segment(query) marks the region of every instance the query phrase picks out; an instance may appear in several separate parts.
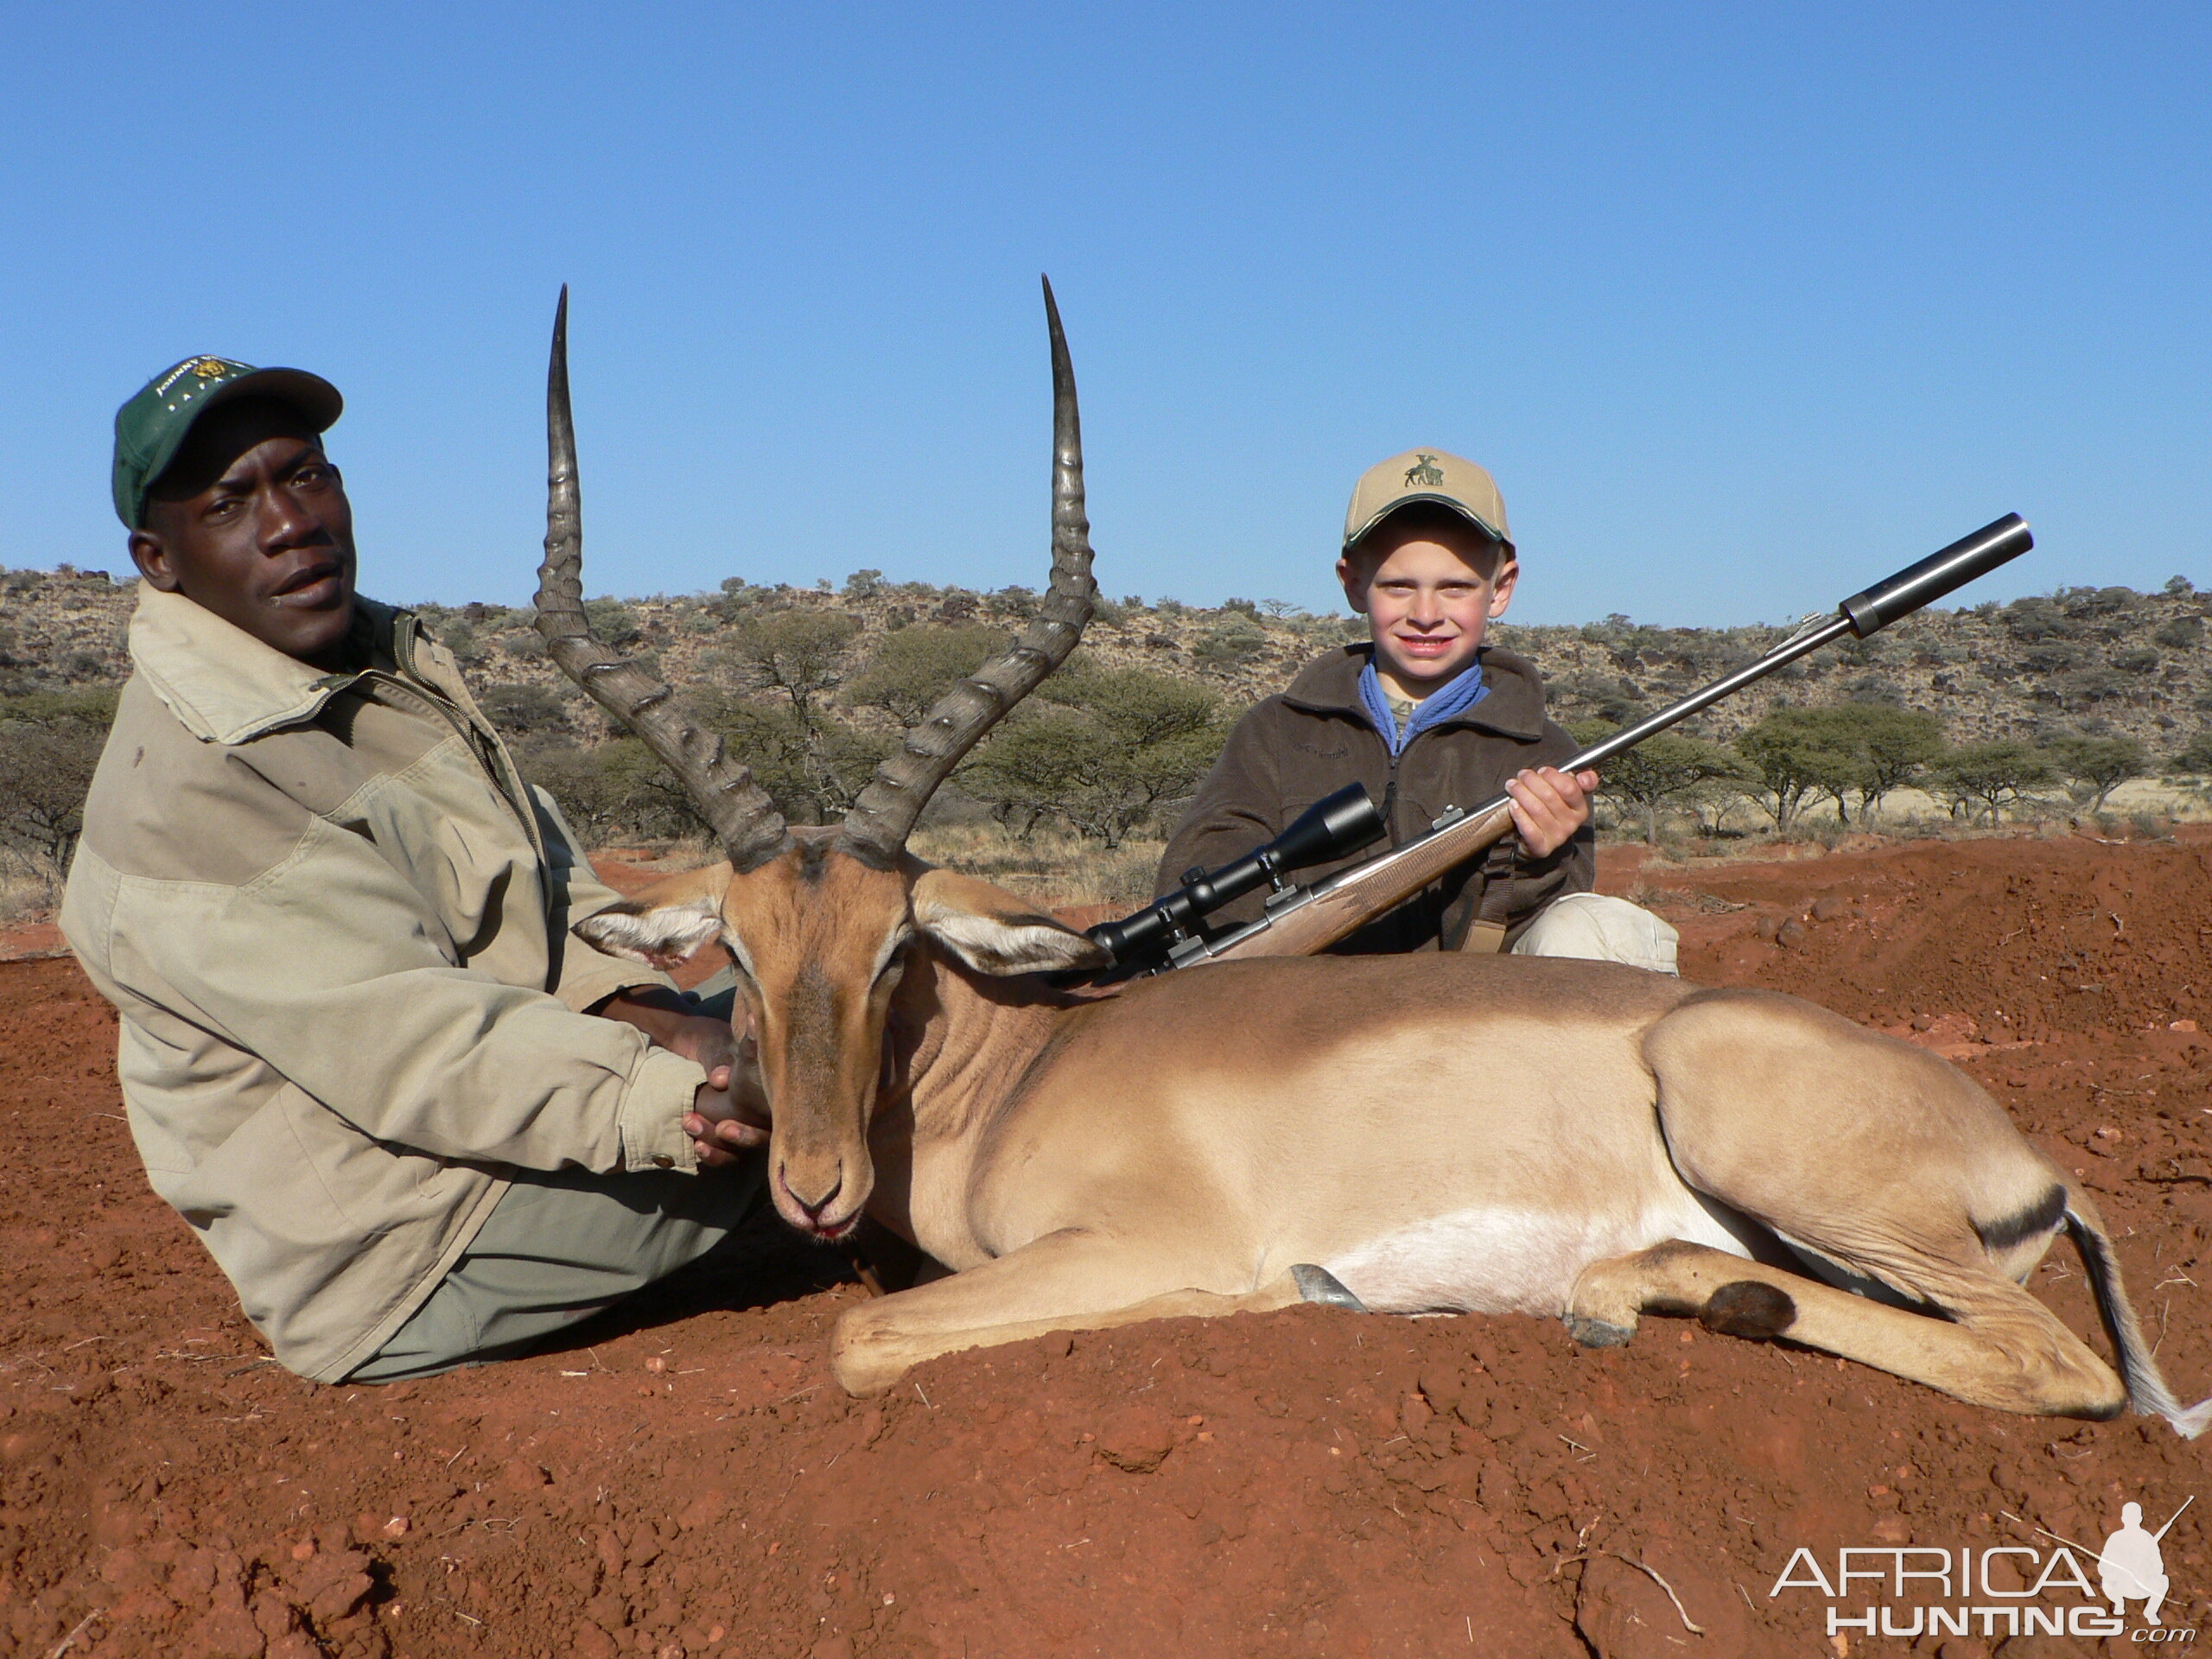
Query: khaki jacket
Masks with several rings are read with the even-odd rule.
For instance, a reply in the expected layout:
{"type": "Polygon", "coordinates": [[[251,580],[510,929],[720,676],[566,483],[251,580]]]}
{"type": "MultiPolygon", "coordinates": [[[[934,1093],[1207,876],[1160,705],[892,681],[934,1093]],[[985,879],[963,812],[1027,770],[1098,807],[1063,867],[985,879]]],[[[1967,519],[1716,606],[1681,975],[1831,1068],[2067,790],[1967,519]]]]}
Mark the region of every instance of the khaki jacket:
{"type": "MultiPolygon", "coordinates": [[[[1170,841],[1158,874],[1156,892],[1170,892],[1190,868],[1217,868],[1274,837],[1308,806],[1351,782],[1363,783],[1386,815],[1391,847],[1420,834],[1451,806],[1470,809],[1501,793],[1507,780],[1524,767],[1558,764],[1577,752],[1572,739],[1546,715],[1541,681],[1533,664],[1514,652],[1490,646],[1480,655],[1488,694],[1464,712],[1418,734],[1395,760],[1360,704],[1357,685],[1373,648],[1363,644],[1332,651],[1304,668],[1284,692],[1259,702],[1238,724],[1170,841]]],[[[1543,861],[1522,857],[1514,836],[1332,948],[1342,954],[1461,948],[1476,920],[1504,927],[1509,944],[1544,906],[1567,893],[1590,890],[1595,883],[1594,833],[1587,825],[1564,847],[1543,861]]],[[[1264,891],[1216,912],[1217,919],[1243,922],[1260,916],[1264,891]]],[[[1294,878],[1305,883],[1382,849],[1379,846],[1338,862],[1313,867],[1294,878]]]]}
{"type": "Polygon", "coordinates": [[[282,1363],[310,1378],[334,1382],[373,1355],[446,1274],[506,1189],[508,1170],[693,1168],[694,1151],[680,1124],[704,1073],[628,1026],[582,1012],[622,987],[668,982],[569,936],[569,925],[612,903],[548,797],[524,785],[446,653],[404,613],[362,601],[357,626],[372,668],[328,677],[265,645],[184,597],[143,588],[129,631],[134,668],[90,792],[60,923],[86,972],[121,1013],[118,1066],[130,1125],[156,1192],[193,1224],[282,1363]]]}

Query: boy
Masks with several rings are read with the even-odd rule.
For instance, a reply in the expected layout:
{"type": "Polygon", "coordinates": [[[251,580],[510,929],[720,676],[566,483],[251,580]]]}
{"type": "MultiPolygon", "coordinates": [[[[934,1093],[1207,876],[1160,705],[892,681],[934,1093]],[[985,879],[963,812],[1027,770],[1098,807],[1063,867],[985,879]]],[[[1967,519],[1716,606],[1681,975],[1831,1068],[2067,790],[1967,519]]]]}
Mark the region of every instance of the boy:
{"type": "MultiPolygon", "coordinates": [[[[1615,960],[1660,972],[1675,972],[1675,931],[1633,905],[1595,894],[1590,797],[1598,776],[1556,769],[1578,747],[1546,715],[1541,677],[1525,658],[1484,644],[1488,624],[1506,613],[1520,572],[1500,493],[1484,468],[1437,450],[1415,450],[1380,463],[1362,477],[1353,493],[1337,572],[1353,610],[1369,617],[1371,643],[1334,650],[1305,668],[1285,692],[1262,701],[1240,721],[1166,849],[1156,890],[1170,892],[1192,868],[1216,868],[1278,835],[1306,807],[1351,781],[1363,782],[1382,809],[1394,846],[1423,832],[1445,810],[1510,792],[1516,834],[1334,948],[1356,954],[1431,949],[1496,950],[1615,960]]],[[[1255,893],[1216,914],[1224,922],[1256,918],[1262,895],[1255,893]]],[[[1310,880],[1338,865],[1302,873],[1310,880]]]]}

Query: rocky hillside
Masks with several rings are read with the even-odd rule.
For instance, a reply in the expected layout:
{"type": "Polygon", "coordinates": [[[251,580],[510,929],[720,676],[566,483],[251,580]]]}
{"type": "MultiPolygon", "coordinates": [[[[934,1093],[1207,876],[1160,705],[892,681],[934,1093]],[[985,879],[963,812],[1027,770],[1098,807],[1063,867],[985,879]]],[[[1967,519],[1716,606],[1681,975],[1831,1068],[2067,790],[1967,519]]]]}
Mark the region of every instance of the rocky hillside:
{"type": "MultiPolygon", "coordinates": [[[[2158,594],[2088,587],[1961,610],[1923,612],[1871,640],[1834,647],[1775,676],[1706,716],[1707,734],[1725,740],[1777,705],[1885,701],[1937,714],[1953,742],[2072,733],[2132,735],[2164,759],[2212,728],[2212,597],[2178,578],[2158,594]]],[[[829,700],[866,670],[888,634],[915,626],[1016,628],[1038,601],[1022,587],[987,594],[886,581],[861,571],[838,589],[751,586],[734,579],[720,593],[593,601],[601,632],[652,658],[678,686],[741,685],[747,671],[729,644],[747,622],[795,610],[838,620],[817,691],[829,700]]],[[[1144,666],[1211,687],[1233,708],[1276,690],[1315,652],[1364,632],[1362,622],[1236,601],[1212,609],[1128,599],[1103,605],[1085,648],[1103,666],[1144,666]]],[[[1781,628],[1659,629],[1616,616],[1580,626],[1500,627],[1496,638],[1541,665],[1560,718],[1623,718],[1652,709],[1746,661],[1784,636],[1781,628]]],[[[135,587],[64,565],[54,572],[0,571],[0,695],[117,683],[128,671],[122,640],[135,587]]],[[[422,606],[423,617],[461,657],[479,684],[528,702],[552,696],[580,734],[605,729],[543,658],[526,611],[493,605],[422,606]]],[[[889,724],[880,709],[859,711],[862,723],[889,724]]]]}

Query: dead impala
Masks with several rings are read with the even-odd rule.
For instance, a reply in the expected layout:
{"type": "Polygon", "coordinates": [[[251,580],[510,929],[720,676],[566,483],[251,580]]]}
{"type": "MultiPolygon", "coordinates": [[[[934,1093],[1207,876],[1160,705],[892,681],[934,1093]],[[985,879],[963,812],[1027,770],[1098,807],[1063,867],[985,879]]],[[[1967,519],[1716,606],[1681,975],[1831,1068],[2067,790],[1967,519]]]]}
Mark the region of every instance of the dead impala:
{"type": "Polygon", "coordinates": [[[1332,1300],[1379,1311],[1527,1312],[1561,1317],[1584,1343],[1626,1343],[1645,1311],[1694,1313],[1717,1331],[1809,1344],[2000,1410],[2109,1417],[2130,1403],[2195,1436],[2212,1409],[2177,1404],[2145,1344],[2095,1206],[1967,1076],[1930,1054],[1778,994],[1700,988],[1617,965],[1505,957],[1295,957],[1226,963],[1090,993],[1055,990],[1041,975],[1103,964],[1100,948],[1011,893],[918,861],[905,844],[930,795],[983,734],[1069,654],[1091,614],[1092,583],[1073,374],[1048,286],[1055,415],[1051,591],[1019,640],[932,709],[835,828],[789,828],[745,767],[683,715],[668,688],[596,640],[585,620],[563,303],[550,370],[550,524],[537,607],[551,656],[677,772],[721,840],[729,861],[672,879],[578,928],[597,946],[665,965],[718,941],[731,956],[774,1128],[767,1154],[773,1200],[792,1227],[834,1240],[870,1211],[955,1272],[845,1313],[833,1336],[836,1375],[854,1393],[878,1391],[928,1357],[1052,1332],[1332,1300]],[[2120,1376],[2022,1287],[2061,1230],[2084,1258],[2120,1376]]]}

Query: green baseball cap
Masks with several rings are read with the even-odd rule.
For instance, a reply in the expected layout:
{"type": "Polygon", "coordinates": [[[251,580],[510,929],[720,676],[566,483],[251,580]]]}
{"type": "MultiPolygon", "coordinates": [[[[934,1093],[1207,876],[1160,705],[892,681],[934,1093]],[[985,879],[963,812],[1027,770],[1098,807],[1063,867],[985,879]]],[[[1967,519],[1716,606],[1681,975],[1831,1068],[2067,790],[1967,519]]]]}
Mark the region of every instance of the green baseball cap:
{"type": "Polygon", "coordinates": [[[342,414],[343,399],[333,385],[315,374],[290,368],[258,368],[234,360],[204,355],[184,359],[155,378],[117,411],[112,480],[113,505],[127,528],[143,528],[147,491],[174,459],[195,421],[210,408],[241,397],[264,397],[287,404],[299,410],[318,433],[327,429],[342,414]]]}

